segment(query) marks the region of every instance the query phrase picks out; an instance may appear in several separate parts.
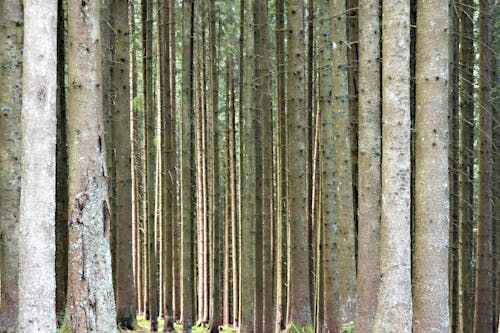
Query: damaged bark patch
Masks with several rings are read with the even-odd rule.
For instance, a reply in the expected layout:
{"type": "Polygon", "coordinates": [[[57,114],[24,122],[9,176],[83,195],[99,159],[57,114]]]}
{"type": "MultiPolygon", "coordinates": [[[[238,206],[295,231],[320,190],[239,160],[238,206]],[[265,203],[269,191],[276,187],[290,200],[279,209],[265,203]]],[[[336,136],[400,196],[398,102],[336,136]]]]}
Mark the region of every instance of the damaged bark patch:
{"type": "Polygon", "coordinates": [[[103,218],[103,234],[106,238],[109,234],[110,220],[110,214],[107,202],[106,200],[103,200],[102,206],[103,218]]]}

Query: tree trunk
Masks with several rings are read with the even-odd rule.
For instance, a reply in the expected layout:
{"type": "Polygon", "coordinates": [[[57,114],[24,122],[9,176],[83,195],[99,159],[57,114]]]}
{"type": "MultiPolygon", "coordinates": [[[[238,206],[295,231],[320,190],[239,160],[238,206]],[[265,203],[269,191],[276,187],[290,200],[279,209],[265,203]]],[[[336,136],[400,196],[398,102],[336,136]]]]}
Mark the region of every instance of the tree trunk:
{"type": "Polygon", "coordinates": [[[331,5],[329,1],[320,1],[319,6],[320,19],[319,32],[320,39],[319,46],[319,92],[320,124],[321,133],[320,138],[320,170],[321,188],[320,195],[321,219],[322,223],[320,236],[317,240],[321,246],[322,270],[322,294],[322,301],[317,305],[322,305],[323,321],[318,321],[319,329],[328,332],[339,332],[339,275],[338,262],[339,250],[337,246],[338,240],[336,214],[335,169],[333,151],[334,153],[334,133],[333,128],[334,110],[332,98],[333,73],[331,41],[331,28],[333,24],[333,19],[328,17],[331,5]]]}
{"type": "Polygon", "coordinates": [[[215,0],[209,0],[208,4],[209,8],[208,12],[209,18],[209,66],[208,70],[209,78],[208,111],[207,115],[208,119],[208,143],[209,155],[208,174],[209,188],[208,206],[209,212],[208,216],[209,230],[209,269],[210,273],[209,296],[209,323],[211,332],[217,333],[222,322],[221,295],[222,294],[221,283],[222,271],[221,273],[222,263],[221,257],[222,251],[222,216],[223,206],[221,192],[219,186],[219,155],[218,98],[219,90],[217,56],[217,39],[215,23],[217,18],[216,15],[215,0]]]}
{"type": "Polygon", "coordinates": [[[70,268],[68,280],[68,293],[66,315],[66,325],[71,332],[87,332],[89,329],[102,332],[116,332],[114,296],[112,283],[111,260],[109,244],[109,230],[110,216],[108,206],[103,130],[103,117],[101,65],[100,7],[98,2],[70,2],[68,6],[68,37],[71,42],[68,49],[68,78],[70,83],[68,102],[69,192],[70,208],[69,231],[69,256],[70,268]]]}
{"type": "Polygon", "coordinates": [[[111,5],[111,22],[113,27],[111,40],[112,44],[112,67],[111,78],[113,102],[112,101],[113,111],[112,133],[116,160],[115,181],[116,191],[115,198],[116,204],[115,208],[116,220],[116,260],[115,264],[116,280],[116,295],[117,321],[122,328],[133,329],[136,315],[135,304],[135,292],[133,279],[132,229],[132,186],[131,175],[130,110],[130,96],[129,63],[128,59],[129,47],[128,6],[127,1],[112,0],[111,5]]]}
{"type": "Polygon", "coordinates": [[[285,62],[285,25],[284,0],[276,0],[276,24],[275,28],[276,42],[276,64],[277,116],[277,135],[278,145],[277,149],[276,196],[276,247],[275,251],[276,255],[276,266],[275,270],[276,280],[275,304],[276,312],[276,331],[285,328],[286,317],[287,283],[286,284],[287,274],[286,266],[287,256],[287,222],[287,164],[286,114],[286,99],[285,92],[286,86],[285,77],[286,73],[285,62]]]}
{"type": "Polygon", "coordinates": [[[493,169],[492,158],[492,149],[493,145],[492,138],[492,96],[491,92],[493,60],[491,27],[493,22],[492,18],[493,0],[484,0],[479,2],[479,115],[478,138],[478,209],[476,263],[474,316],[474,332],[493,332],[494,317],[495,312],[493,308],[494,303],[493,274],[493,246],[492,191],[492,173],[493,169]]]}
{"type": "Polygon", "coordinates": [[[57,107],[57,131],[56,154],[56,231],[56,268],[55,272],[56,276],[56,313],[57,321],[59,325],[63,323],[66,298],[68,274],[68,230],[67,226],[68,216],[68,167],[67,144],[67,114],[66,101],[65,42],[64,37],[66,24],[65,19],[65,1],[58,0],[57,31],[57,107]]]}
{"type": "Polygon", "coordinates": [[[416,77],[416,123],[415,190],[415,242],[414,265],[414,332],[449,332],[450,321],[448,300],[449,296],[448,285],[449,200],[448,150],[449,142],[448,134],[449,130],[448,111],[449,101],[448,97],[449,67],[449,5],[439,0],[429,1],[419,0],[417,4],[416,77]]]}
{"type": "Polygon", "coordinates": [[[170,48],[171,44],[170,21],[170,16],[175,14],[171,10],[170,1],[162,1],[162,8],[161,33],[161,56],[162,108],[161,113],[162,133],[162,173],[162,200],[161,205],[162,209],[163,241],[162,248],[163,256],[162,260],[163,301],[162,313],[164,318],[164,332],[170,332],[174,330],[173,301],[173,226],[177,219],[175,218],[176,194],[174,191],[175,187],[175,151],[174,149],[175,125],[171,96],[173,92],[171,89],[171,81],[176,79],[172,76],[171,69],[171,55],[170,48]]]}
{"type": "Polygon", "coordinates": [[[357,284],[358,300],[357,305],[356,332],[370,332],[374,330],[378,286],[379,282],[380,212],[381,180],[381,113],[380,104],[381,100],[380,91],[380,9],[378,0],[360,0],[358,13],[359,17],[359,105],[358,170],[358,249],[357,284]]]}
{"type": "Polygon", "coordinates": [[[18,227],[21,179],[21,111],[22,89],[22,59],[23,37],[23,18],[22,1],[16,0],[0,1],[0,27],[0,56],[2,65],[0,69],[0,103],[2,118],[0,125],[0,145],[1,149],[0,160],[0,191],[1,195],[0,206],[0,261],[1,294],[0,299],[0,325],[7,333],[16,332],[18,304],[18,227]]]}
{"type": "Polygon", "coordinates": [[[24,3],[23,89],[22,108],[22,158],[23,164],[22,173],[19,230],[19,278],[18,285],[19,295],[18,332],[56,331],[55,306],[55,214],[56,144],[57,42],[57,0],[47,1],[32,0],[24,3]]]}
{"type": "Polygon", "coordinates": [[[191,332],[192,327],[194,320],[194,289],[193,244],[194,208],[192,183],[194,166],[192,162],[193,147],[192,138],[192,130],[194,117],[193,98],[193,91],[192,87],[193,81],[193,34],[194,4],[193,0],[184,0],[182,18],[183,22],[182,31],[182,99],[182,141],[181,164],[181,221],[182,225],[181,236],[182,243],[181,290],[181,320],[183,324],[183,332],[191,332]]]}
{"type": "Polygon", "coordinates": [[[287,70],[288,74],[287,90],[288,94],[288,174],[289,178],[288,187],[289,212],[288,223],[288,288],[287,330],[292,331],[312,328],[312,322],[310,302],[308,226],[307,195],[306,136],[305,79],[304,75],[305,49],[303,13],[304,15],[304,5],[302,1],[290,0],[287,7],[289,53],[287,70]]]}
{"type": "Polygon", "coordinates": [[[243,93],[240,97],[242,105],[242,120],[241,147],[241,202],[241,242],[240,263],[241,267],[240,286],[240,333],[254,332],[256,304],[256,294],[255,290],[256,274],[255,250],[256,244],[256,186],[256,150],[255,133],[256,129],[255,100],[256,95],[254,82],[255,78],[253,19],[253,1],[242,1],[241,5],[244,10],[244,15],[241,19],[244,23],[242,35],[244,48],[239,52],[244,52],[244,61],[240,69],[243,74],[243,93]]]}
{"type": "Polygon", "coordinates": [[[382,47],[382,178],[380,270],[381,276],[377,302],[377,311],[374,332],[411,332],[412,309],[411,288],[411,254],[410,203],[411,199],[410,186],[411,179],[410,132],[410,0],[383,0],[382,14],[382,47]]]}
{"type": "Polygon", "coordinates": [[[458,195],[459,207],[458,242],[459,246],[458,255],[458,287],[459,291],[458,306],[458,332],[472,332],[473,326],[474,291],[473,286],[473,265],[472,260],[473,254],[474,194],[474,152],[474,63],[475,59],[474,44],[474,7],[471,0],[464,0],[460,7],[460,34],[459,68],[460,76],[460,100],[459,173],[459,184],[458,195]]]}
{"type": "Polygon", "coordinates": [[[331,29],[332,59],[334,74],[332,89],[332,99],[333,114],[332,123],[334,136],[333,159],[336,180],[335,185],[335,198],[336,202],[335,217],[338,229],[338,248],[342,250],[338,252],[339,290],[339,324],[344,324],[354,320],[356,308],[356,293],[355,224],[354,220],[351,153],[351,125],[349,103],[349,88],[347,44],[347,19],[345,0],[337,0],[331,3],[330,16],[335,18],[332,23],[331,29]]]}

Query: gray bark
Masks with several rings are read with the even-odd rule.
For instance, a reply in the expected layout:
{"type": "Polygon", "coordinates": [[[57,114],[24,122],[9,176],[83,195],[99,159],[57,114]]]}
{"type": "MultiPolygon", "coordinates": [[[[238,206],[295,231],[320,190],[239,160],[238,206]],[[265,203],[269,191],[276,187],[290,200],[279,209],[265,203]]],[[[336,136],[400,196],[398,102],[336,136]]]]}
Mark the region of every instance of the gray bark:
{"type": "Polygon", "coordinates": [[[56,114],[57,22],[57,0],[26,0],[24,4],[24,23],[23,79],[22,124],[22,172],[19,235],[19,270],[18,293],[19,301],[18,332],[54,332],[56,328],[55,305],[55,177],[56,114]]]}

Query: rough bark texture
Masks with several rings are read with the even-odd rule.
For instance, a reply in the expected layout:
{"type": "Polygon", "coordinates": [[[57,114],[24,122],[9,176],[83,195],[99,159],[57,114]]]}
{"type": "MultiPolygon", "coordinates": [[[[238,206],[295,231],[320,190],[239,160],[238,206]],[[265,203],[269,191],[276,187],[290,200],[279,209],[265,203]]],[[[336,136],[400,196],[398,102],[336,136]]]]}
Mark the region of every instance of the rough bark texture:
{"type": "Polygon", "coordinates": [[[111,259],[109,244],[109,228],[110,216],[108,206],[105,159],[104,152],[102,100],[103,96],[101,79],[100,10],[99,2],[84,2],[70,2],[68,6],[68,68],[69,90],[68,104],[69,186],[70,211],[69,220],[69,266],[66,325],[71,332],[87,332],[91,330],[102,332],[116,332],[114,296],[112,282],[111,259]]]}
{"type": "Polygon", "coordinates": [[[18,262],[18,243],[17,245],[21,178],[21,116],[22,82],[23,14],[21,0],[7,0],[0,2],[0,60],[0,109],[2,120],[0,124],[0,192],[1,196],[0,205],[0,263],[1,294],[0,302],[0,331],[9,333],[16,332],[18,299],[17,292],[18,262]]]}
{"type": "Polygon", "coordinates": [[[493,0],[480,0],[479,5],[479,106],[478,143],[478,208],[476,262],[474,318],[474,332],[493,332],[494,316],[495,312],[493,308],[494,304],[493,271],[493,239],[492,174],[493,170],[492,155],[493,144],[492,139],[492,96],[491,92],[493,60],[491,27],[493,22],[492,18],[493,0]]]}
{"type": "Polygon", "coordinates": [[[120,326],[132,330],[136,315],[135,305],[136,299],[134,286],[132,240],[132,189],[131,168],[130,109],[129,48],[128,2],[123,0],[113,0],[110,7],[112,30],[112,65],[111,74],[112,96],[112,112],[113,118],[112,129],[115,157],[115,183],[116,191],[115,196],[116,236],[116,259],[115,263],[116,285],[116,295],[117,319],[120,326]]]}
{"type": "Polygon", "coordinates": [[[287,320],[287,330],[294,333],[295,330],[310,329],[312,325],[310,302],[309,261],[307,199],[306,138],[305,72],[304,68],[305,58],[304,24],[303,20],[304,10],[304,2],[297,0],[290,0],[288,4],[287,11],[288,23],[287,27],[288,33],[288,47],[289,53],[287,70],[288,76],[287,88],[288,94],[288,176],[288,198],[289,202],[288,231],[288,297],[287,320]]]}
{"type": "Polygon", "coordinates": [[[194,320],[194,286],[193,247],[194,209],[192,181],[193,177],[192,173],[195,166],[192,160],[192,130],[194,118],[193,97],[193,91],[192,87],[193,81],[193,32],[194,4],[193,0],[184,0],[183,3],[182,19],[183,23],[182,30],[182,39],[183,43],[182,54],[182,124],[181,179],[181,220],[182,224],[181,237],[182,244],[181,253],[182,258],[181,273],[182,280],[181,281],[181,320],[183,324],[183,332],[191,332],[194,320]]]}
{"type": "Polygon", "coordinates": [[[473,18],[475,10],[471,0],[464,0],[460,7],[460,48],[459,52],[460,94],[460,130],[459,141],[459,184],[458,195],[459,207],[458,242],[459,246],[458,255],[458,287],[459,291],[458,304],[458,332],[471,332],[473,327],[474,302],[472,252],[473,248],[473,231],[474,215],[473,196],[474,170],[473,165],[474,151],[474,101],[473,97],[474,91],[474,42],[473,37],[474,23],[473,18]]]}
{"type": "Polygon", "coordinates": [[[411,275],[411,256],[410,203],[411,199],[410,186],[411,159],[410,152],[410,0],[383,0],[382,11],[382,60],[382,184],[380,270],[381,276],[377,302],[377,312],[374,332],[411,332],[412,322],[411,275]]]}
{"type": "Polygon", "coordinates": [[[449,332],[450,323],[449,314],[448,263],[449,221],[449,182],[448,167],[449,125],[448,121],[449,43],[449,6],[441,0],[419,0],[417,4],[416,59],[416,126],[415,187],[415,242],[414,265],[414,332],[449,332]]]}
{"type": "Polygon", "coordinates": [[[22,173],[19,230],[19,275],[18,286],[19,307],[17,332],[54,332],[56,328],[55,305],[55,230],[56,128],[56,102],[57,84],[56,80],[57,58],[57,0],[29,0],[24,2],[23,90],[22,109],[22,173]]]}
{"type": "Polygon", "coordinates": [[[319,241],[321,249],[323,281],[322,297],[324,321],[319,323],[321,329],[332,332],[338,332],[339,312],[339,298],[338,241],[336,213],[335,168],[333,156],[334,146],[333,115],[332,86],[333,82],[331,36],[332,19],[328,17],[330,10],[330,1],[325,0],[319,3],[319,34],[320,38],[319,49],[319,93],[320,123],[320,170],[321,188],[320,195],[322,232],[319,241]]]}
{"type": "Polygon", "coordinates": [[[253,26],[253,1],[242,1],[241,5],[244,10],[244,17],[242,17],[244,24],[242,35],[244,48],[239,52],[244,52],[244,62],[241,69],[243,73],[243,95],[241,95],[242,106],[243,130],[241,138],[241,222],[241,242],[240,263],[241,267],[240,286],[240,332],[245,333],[254,332],[254,317],[256,309],[255,292],[256,271],[255,254],[256,193],[256,153],[255,130],[256,124],[254,110],[255,101],[254,66],[253,49],[254,45],[253,26]]]}
{"type": "Polygon", "coordinates": [[[355,227],[353,203],[354,197],[352,183],[351,144],[351,121],[349,105],[349,82],[348,71],[349,67],[347,49],[347,17],[345,0],[335,0],[331,3],[330,16],[334,18],[332,23],[331,30],[332,57],[333,71],[332,99],[333,115],[332,123],[334,136],[333,155],[333,161],[335,169],[335,196],[336,204],[335,213],[338,235],[338,248],[342,250],[338,251],[339,304],[339,324],[346,324],[355,319],[356,303],[356,268],[355,227]]]}
{"type": "Polygon", "coordinates": [[[358,148],[358,249],[357,284],[358,299],[356,323],[355,328],[357,332],[369,332],[373,331],[375,320],[377,293],[379,281],[380,213],[381,178],[381,140],[380,51],[380,9],[378,0],[359,0],[359,125],[358,148]]]}

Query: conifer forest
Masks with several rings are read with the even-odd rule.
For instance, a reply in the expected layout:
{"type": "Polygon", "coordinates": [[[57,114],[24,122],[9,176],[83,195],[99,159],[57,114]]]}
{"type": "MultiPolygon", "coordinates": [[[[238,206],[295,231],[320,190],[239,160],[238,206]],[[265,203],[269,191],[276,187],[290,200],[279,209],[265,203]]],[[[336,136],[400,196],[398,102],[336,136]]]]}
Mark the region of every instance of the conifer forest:
{"type": "Polygon", "coordinates": [[[0,333],[238,332],[243,333],[496,333],[500,327],[500,0],[0,0],[0,333]]]}

